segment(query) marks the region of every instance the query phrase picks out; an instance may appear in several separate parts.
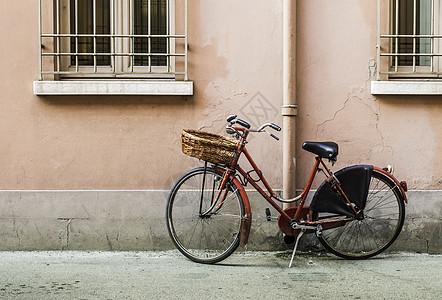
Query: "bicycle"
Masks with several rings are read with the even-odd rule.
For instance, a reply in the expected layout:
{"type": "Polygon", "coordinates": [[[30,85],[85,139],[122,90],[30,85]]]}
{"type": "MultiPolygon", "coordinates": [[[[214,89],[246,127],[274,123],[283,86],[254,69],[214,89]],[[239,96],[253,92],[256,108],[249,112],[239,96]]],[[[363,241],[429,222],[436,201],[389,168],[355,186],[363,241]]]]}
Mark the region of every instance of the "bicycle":
{"type": "Polygon", "coordinates": [[[273,138],[278,139],[268,128],[279,131],[280,127],[273,123],[266,123],[256,129],[251,129],[251,125],[233,115],[227,118],[226,132],[235,135],[235,140],[207,132],[189,130],[182,133],[184,153],[205,161],[204,167],[198,167],[184,174],[176,183],[171,190],[168,198],[166,211],[167,229],[174,244],[181,253],[191,260],[200,263],[216,263],[230,256],[239,246],[246,247],[252,222],[251,206],[244,186],[249,184],[262,195],[279,214],[278,227],[288,238],[297,236],[290,263],[291,267],[300,237],[306,233],[315,233],[321,244],[333,254],[346,259],[365,259],[376,255],[387,249],[398,237],[404,223],[407,185],[405,181],[399,182],[391,173],[390,168],[380,168],[369,165],[357,165],[344,168],[334,173],[327,166],[323,160],[328,160],[333,166],[337,159],[338,145],[333,142],[303,142],[303,149],[316,155],[314,166],[307,184],[301,194],[291,199],[283,199],[274,192],[246,148],[247,138],[250,133],[266,132],[273,138]],[[321,171],[326,178],[314,195],[310,205],[306,207],[305,202],[315,176],[321,171]],[[237,163],[242,154],[251,165],[252,170],[247,172],[237,163]],[[299,202],[296,206],[283,209],[275,201],[283,203],[299,202]],[[266,188],[267,192],[260,186],[260,182],[266,188]]]}

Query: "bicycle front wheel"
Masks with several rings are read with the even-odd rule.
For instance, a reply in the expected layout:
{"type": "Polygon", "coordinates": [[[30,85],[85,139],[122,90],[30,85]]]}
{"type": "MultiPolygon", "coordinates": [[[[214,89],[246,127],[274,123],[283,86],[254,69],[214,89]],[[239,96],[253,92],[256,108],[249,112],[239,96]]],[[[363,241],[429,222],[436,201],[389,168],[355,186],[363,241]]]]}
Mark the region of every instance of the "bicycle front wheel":
{"type": "MultiPolygon", "coordinates": [[[[365,210],[362,217],[345,223],[345,225],[331,229],[323,230],[321,234],[317,234],[319,240],[323,246],[335,255],[348,259],[365,259],[376,255],[387,249],[397,238],[403,226],[405,214],[405,207],[403,198],[399,189],[392,180],[385,175],[373,169],[365,210]]],[[[322,214],[315,212],[313,215],[313,221],[323,219],[344,218],[338,216],[328,218],[322,214]]]]}
{"type": "Polygon", "coordinates": [[[227,188],[227,194],[223,201],[220,200],[214,203],[223,178],[223,174],[211,168],[197,168],[183,175],[171,190],[167,204],[166,215],[168,232],[174,244],[180,252],[193,261],[201,263],[216,263],[226,258],[236,250],[239,244],[239,235],[241,223],[241,219],[245,214],[243,202],[238,190],[229,181],[222,193],[223,195],[227,188]]]}

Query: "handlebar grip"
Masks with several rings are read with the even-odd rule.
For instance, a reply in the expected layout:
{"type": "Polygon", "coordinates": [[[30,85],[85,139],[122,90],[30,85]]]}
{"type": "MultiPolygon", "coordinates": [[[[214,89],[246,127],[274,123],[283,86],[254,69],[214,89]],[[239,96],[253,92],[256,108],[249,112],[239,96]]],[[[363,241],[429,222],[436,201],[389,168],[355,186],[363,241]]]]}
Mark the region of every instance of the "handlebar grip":
{"type": "Polygon", "coordinates": [[[239,119],[237,119],[235,123],[237,123],[244,127],[248,129],[250,129],[251,125],[244,121],[239,119]]]}
{"type": "Polygon", "coordinates": [[[238,116],[236,115],[230,115],[229,117],[228,115],[227,122],[231,122],[233,120],[238,116]]]}
{"type": "Polygon", "coordinates": [[[271,122],[270,127],[277,131],[281,131],[281,127],[280,127],[277,125],[273,123],[272,124],[271,122]]]}

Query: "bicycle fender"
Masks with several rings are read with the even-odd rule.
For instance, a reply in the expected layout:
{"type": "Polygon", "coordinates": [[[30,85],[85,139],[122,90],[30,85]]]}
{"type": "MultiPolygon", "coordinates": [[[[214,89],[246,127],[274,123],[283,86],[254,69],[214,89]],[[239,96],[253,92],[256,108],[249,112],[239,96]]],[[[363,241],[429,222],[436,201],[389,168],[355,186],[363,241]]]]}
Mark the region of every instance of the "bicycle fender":
{"type": "Polygon", "coordinates": [[[374,166],[373,169],[381,173],[389,178],[394,181],[396,185],[399,189],[403,197],[404,202],[407,203],[408,203],[408,200],[405,191],[400,183],[392,174],[381,168],[377,167],[374,166]]]}
{"type": "MultiPolygon", "coordinates": [[[[252,215],[250,203],[247,195],[244,188],[239,180],[232,175],[229,178],[232,183],[238,190],[242,199],[245,212],[244,216],[241,218],[240,233],[240,246],[246,249],[247,245],[249,236],[252,222],[252,215]]],[[[216,166],[212,167],[219,172],[224,173],[225,169],[220,168],[216,166]]]]}
{"type": "Polygon", "coordinates": [[[238,190],[242,198],[245,211],[245,215],[243,216],[241,220],[240,233],[240,246],[247,249],[247,245],[251,227],[252,221],[252,214],[249,200],[247,195],[242,185],[238,179],[231,176],[230,180],[233,184],[238,190]]]}

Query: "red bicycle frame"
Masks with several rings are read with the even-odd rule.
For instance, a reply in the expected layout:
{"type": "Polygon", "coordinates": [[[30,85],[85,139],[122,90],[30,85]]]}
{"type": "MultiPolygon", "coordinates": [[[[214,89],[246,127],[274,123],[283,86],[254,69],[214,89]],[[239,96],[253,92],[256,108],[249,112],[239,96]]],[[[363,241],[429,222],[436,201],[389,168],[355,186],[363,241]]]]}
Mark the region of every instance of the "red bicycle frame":
{"type": "MultiPolygon", "coordinates": [[[[334,185],[353,211],[356,217],[359,213],[341,187],[334,175],[328,168],[323,161],[321,157],[317,156],[315,163],[307,184],[301,194],[294,198],[290,199],[284,199],[280,197],[274,192],[245,147],[247,137],[250,130],[240,127],[231,127],[238,132],[242,132],[239,136],[239,145],[233,160],[227,169],[216,167],[214,168],[224,173],[223,179],[215,200],[212,206],[207,212],[211,212],[220,198],[219,207],[223,205],[227,192],[221,197],[222,192],[229,180],[238,190],[242,197],[245,210],[245,215],[242,220],[241,227],[241,245],[247,244],[248,235],[251,225],[252,217],[251,208],[248,197],[241,182],[236,176],[236,171],[244,178],[245,182],[249,183],[279,212],[280,216],[285,221],[279,224],[281,230],[287,234],[289,230],[295,229],[292,224],[300,222],[305,215],[308,210],[308,220],[302,220],[303,229],[314,230],[314,226],[321,225],[323,229],[327,229],[342,226],[349,221],[354,220],[354,217],[350,217],[341,219],[327,220],[327,217],[317,221],[312,221],[312,212],[308,206],[304,207],[305,202],[316,175],[319,171],[323,171],[326,176],[328,181],[334,185]],[[300,201],[296,208],[295,214],[291,211],[292,216],[287,213],[287,210],[283,210],[275,201],[286,203],[291,203],[300,201]],[[253,169],[252,171],[247,172],[237,163],[242,153],[245,156],[253,169]],[[250,175],[251,172],[255,172],[260,179],[254,180],[250,175]],[[268,193],[265,192],[257,182],[261,181],[268,193]]],[[[406,202],[407,200],[404,189],[401,185],[391,174],[384,170],[374,167],[378,171],[384,174],[395,181],[406,202]]]]}
{"type": "MultiPolygon", "coordinates": [[[[245,179],[248,182],[288,221],[292,221],[292,219],[274,200],[285,203],[292,203],[300,200],[298,207],[293,219],[298,222],[301,214],[302,208],[305,203],[307,196],[317,172],[321,170],[324,170],[328,180],[334,180],[333,174],[327,167],[320,157],[316,157],[316,161],[307,184],[301,194],[294,198],[290,199],[284,199],[280,197],[274,192],[245,147],[246,141],[249,131],[248,129],[234,127],[234,129],[244,132],[240,139],[240,144],[239,142],[237,153],[229,167],[225,172],[224,181],[228,178],[234,178],[235,172],[238,171],[245,179]],[[244,154],[254,171],[259,176],[259,180],[253,180],[249,174],[251,172],[247,172],[237,163],[242,153],[244,154]],[[269,194],[266,193],[256,182],[262,181],[269,194]],[[321,165],[323,169],[320,168],[321,165]]],[[[338,183],[337,187],[344,197],[345,200],[351,205],[350,201],[338,183]]],[[[352,207],[355,214],[358,212],[352,207]]],[[[224,188],[223,184],[220,188],[224,188]]]]}

